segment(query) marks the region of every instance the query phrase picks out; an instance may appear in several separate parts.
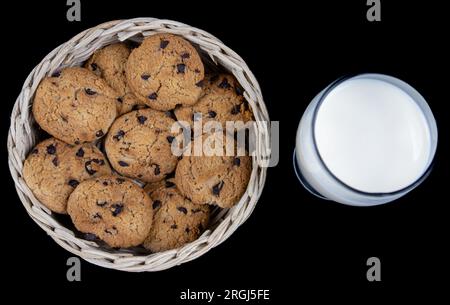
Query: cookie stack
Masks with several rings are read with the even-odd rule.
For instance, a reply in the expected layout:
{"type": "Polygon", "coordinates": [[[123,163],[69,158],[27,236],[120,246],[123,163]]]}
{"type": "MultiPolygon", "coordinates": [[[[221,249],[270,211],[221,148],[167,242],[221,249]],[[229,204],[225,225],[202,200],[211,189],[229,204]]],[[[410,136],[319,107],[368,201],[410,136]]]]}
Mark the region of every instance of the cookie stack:
{"type": "MultiPolygon", "coordinates": [[[[236,204],[245,192],[251,174],[251,157],[234,154],[223,156],[188,155],[178,156],[173,153],[173,145],[180,137],[180,129],[173,126],[193,126],[199,116],[204,122],[215,121],[225,128],[226,121],[252,121],[252,113],[235,78],[231,75],[206,72],[201,58],[195,47],[181,37],[170,34],[157,34],[146,38],[139,46],[133,48],[126,43],[116,43],[96,51],[83,67],[67,67],[42,80],[36,91],[32,110],[36,121],[51,137],[41,142],[32,149],[24,164],[23,178],[37,199],[51,211],[61,214],[68,214],[77,230],[84,234],[85,239],[105,242],[108,246],[116,248],[142,246],[153,252],[177,248],[198,238],[208,226],[210,206],[229,208],[236,204]]],[[[234,137],[220,130],[213,133],[194,134],[204,141],[219,135],[225,138],[223,144],[234,141],[234,137]]]]}

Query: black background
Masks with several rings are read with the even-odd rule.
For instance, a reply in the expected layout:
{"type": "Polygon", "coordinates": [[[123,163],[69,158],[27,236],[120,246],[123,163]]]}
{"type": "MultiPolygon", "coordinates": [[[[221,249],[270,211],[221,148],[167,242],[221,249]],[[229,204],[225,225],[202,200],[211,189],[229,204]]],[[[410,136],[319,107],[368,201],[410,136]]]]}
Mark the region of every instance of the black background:
{"type": "Polygon", "coordinates": [[[449,149],[448,48],[449,26],[445,8],[427,1],[416,4],[406,1],[382,1],[382,22],[369,23],[366,19],[366,1],[317,1],[315,5],[277,1],[273,3],[245,5],[244,1],[203,2],[199,1],[165,2],[128,0],[116,4],[110,1],[83,1],[82,6],[82,22],[68,22],[65,17],[67,8],[65,1],[23,3],[19,1],[3,9],[2,32],[3,65],[2,112],[3,160],[2,275],[10,286],[36,288],[43,292],[62,291],[75,297],[77,289],[82,288],[82,293],[102,297],[143,296],[147,302],[176,303],[181,289],[271,289],[272,301],[299,299],[316,287],[323,291],[313,297],[334,296],[326,293],[339,286],[349,293],[365,291],[372,295],[379,295],[387,288],[428,284],[439,287],[448,281],[448,246],[449,218],[445,211],[448,204],[445,187],[449,180],[449,149]],[[82,283],[66,282],[66,261],[71,255],[55,243],[30,219],[18,198],[7,168],[6,139],[12,107],[26,77],[47,53],[83,30],[109,20],[131,18],[140,16],[174,19],[205,30],[215,35],[244,58],[260,83],[271,119],[280,121],[280,164],[269,170],[265,189],[253,214],[227,241],[196,260],[162,272],[137,274],[104,269],[82,261],[82,283]],[[383,206],[364,208],[350,207],[317,199],[301,187],[294,175],[291,164],[297,124],[309,101],[330,82],[345,74],[376,71],[401,78],[419,90],[427,100],[436,118],[439,131],[439,142],[434,171],[423,184],[401,199],[383,206]],[[366,279],[366,259],[372,256],[380,257],[382,283],[369,283],[366,279]]]}

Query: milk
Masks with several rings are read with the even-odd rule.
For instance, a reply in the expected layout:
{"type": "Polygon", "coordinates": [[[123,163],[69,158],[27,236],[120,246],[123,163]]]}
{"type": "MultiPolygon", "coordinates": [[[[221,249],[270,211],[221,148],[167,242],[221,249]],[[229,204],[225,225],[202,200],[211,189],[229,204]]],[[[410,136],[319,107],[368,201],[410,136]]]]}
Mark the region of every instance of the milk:
{"type": "Polygon", "coordinates": [[[314,132],[317,148],[323,161],[331,172],[340,180],[349,186],[363,192],[378,193],[388,193],[397,191],[410,185],[422,175],[426,169],[430,155],[430,131],[422,111],[412,98],[405,91],[383,80],[359,78],[346,81],[334,88],[324,99],[318,109],[316,116],[314,132]]]}
{"type": "Polygon", "coordinates": [[[296,146],[294,153],[294,168],[299,179],[310,192],[319,197],[350,205],[367,206],[380,204],[392,201],[404,195],[420,184],[430,171],[437,145],[437,126],[430,108],[419,92],[405,82],[390,76],[379,74],[362,74],[335,82],[320,92],[309,104],[302,117],[297,131],[296,146]]]}

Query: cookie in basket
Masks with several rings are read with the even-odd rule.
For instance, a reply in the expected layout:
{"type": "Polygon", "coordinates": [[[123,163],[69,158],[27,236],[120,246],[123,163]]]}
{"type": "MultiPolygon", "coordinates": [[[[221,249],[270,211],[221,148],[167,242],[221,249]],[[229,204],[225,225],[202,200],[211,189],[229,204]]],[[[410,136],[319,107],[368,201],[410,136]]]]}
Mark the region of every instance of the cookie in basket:
{"type": "Polygon", "coordinates": [[[79,231],[93,235],[102,240],[112,247],[128,247],[140,245],[148,235],[152,225],[153,210],[152,207],[152,201],[142,188],[130,180],[119,176],[112,175],[88,180],[81,183],[70,196],[67,205],[67,210],[75,226],[79,231]]]}
{"type": "MultiPolygon", "coordinates": [[[[196,204],[207,204],[216,205],[223,208],[227,208],[231,207],[237,203],[245,192],[250,178],[251,170],[251,157],[247,155],[240,156],[233,152],[231,156],[221,155],[184,156],[179,162],[176,169],[175,182],[178,188],[182,194],[196,204]]],[[[210,134],[205,134],[197,138],[202,138],[203,143],[203,147],[211,147],[213,150],[216,145],[222,144],[224,152],[227,143],[233,143],[236,148],[235,139],[225,133],[217,132],[210,134]],[[219,142],[219,137],[222,137],[222,143],[219,142]]]]}
{"type": "Polygon", "coordinates": [[[152,228],[148,236],[143,243],[144,247],[154,252],[158,252],[178,248],[189,242],[196,240],[207,227],[209,219],[209,206],[193,204],[190,200],[181,195],[171,179],[165,181],[149,184],[145,188],[150,197],[153,201],[153,212],[154,212],[152,228]]]}
{"type": "Polygon", "coordinates": [[[51,210],[58,213],[66,213],[67,200],[71,192],[77,187],[79,183],[87,179],[111,173],[111,169],[102,152],[97,148],[91,144],[82,144],[75,146],[71,146],[54,138],[51,138],[43,141],[34,147],[27,159],[25,160],[23,170],[23,177],[28,186],[39,201],[51,210]]]}
{"type": "Polygon", "coordinates": [[[174,170],[178,161],[178,157],[172,154],[171,145],[176,135],[171,133],[171,127],[176,121],[168,114],[148,108],[130,112],[118,118],[112,126],[106,138],[105,147],[107,155],[112,165],[116,171],[125,176],[141,180],[145,182],[153,182],[162,180],[168,174],[174,170]]]}
{"type": "Polygon", "coordinates": [[[53,136],[69,144],[77,144],[85,142],[91,142],[104,136],[117,115],[117,93],[113,89],[109,87],[105,81],[93,73],[86,69],[78,67],[66,68],[50,77],[47,77],[42,80],[37,89],[33,105],[33,114],[39,126],[53,136]]]}
{"type": "Polygon", "coordinates": [[[202,81],[204,77],[204,66],[198,53],[194,47],[186,40],[179,36],[163,33],[165,34],[158,34],[145,38],[141,45],[132,51],[128,59],[126,67],[126,74],[128,82],[133,92],[140,100],[153,109],[166,111],[173,109],[178,105],[187,106],[195,104],[200,96],[202,81]]]}
{"type": "Polygon", "coordinates": [[[123,114],[131,111],[135,107],[142,107],[146,104],[143,103],[132,94],[126,80],[125,71],[125,66],[130,53],[130,48],[124,43],[114,43],[96,51],[94,53],[85,64],[85,67],[105,80],[107,84],[117,92],[119,96],[118,100],[119,102],[119,114],[123,114]]]}
{"type": "Polygon", "coordinates": [[[246,100],[243,95],[243,90],[237,81],[232,75],[226,74],[217,74],[205,77],[202,94],[198,102],[192,106],[184,107],[179,107],[175,110],[175,114],[178,120],[187,122],[192,126],[194,120],[199,120],[200,116],[203,124],[212,121],[218,121],[224,129],[227,121],[240,121],[244,123],[252,120],[252,113],[246,100]]]}

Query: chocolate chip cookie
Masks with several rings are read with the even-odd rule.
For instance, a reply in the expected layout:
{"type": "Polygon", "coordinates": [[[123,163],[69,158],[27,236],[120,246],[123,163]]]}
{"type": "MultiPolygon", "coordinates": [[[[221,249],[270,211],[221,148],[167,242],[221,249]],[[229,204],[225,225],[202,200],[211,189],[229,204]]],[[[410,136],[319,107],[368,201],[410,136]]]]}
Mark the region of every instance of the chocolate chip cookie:
{"type": "Polygon", "coordinates": [[[196,103],[200,95],[202,82],[204,75],[204,67],[199,55],[195,48],[186,40],[181,37],[170,34],[156,34],[145,39],[140,46],[132,51],[128,59],[126,67],[126,74],[128,83],[136,97],[153,109],[167,111],[175,108],[176,105],[188,106],[196,103]]]}
{"type": "Polygon", "coordinates": [[[144,247],[154,252],[158,252],[177,248],[182,246],[197,239],[208,225],[209,217],[209,206],[193,204],[190,200],[182,196],[174,184],[171,180],[165,181],[147,185],[145,189],[153,201],[153,209],[154,213],[153,220],[153,225],[148,236],[143,243],[144,247]]]}
{"type": "Polygon", "coordinates": [[[93,73],[86,69],[78,67],[66,68],[50,77],[43,79],[37,89],[33,105],[33,113],[36,120],[40,127],[56,138],[70,144],[77,144],[85,142],[91,142],[104,136],[117,115],[117,108],[116,103],[118,95],[114,90],[107,85],[105,81],[93,73]]]}
{"type": "Polygon", "coordinates": [[[130,112],[118,118],[112,126],[106,138],[105,149],[111,164],[117,172],[128,177],[137,179],[147,182],[153,182],[161,180],[169,173],[175,169],[179,157],[172,155],[171,146],[177,134],[171,133],[171,126],[176,122],[168,114],[151,109],[144,109],[130,112]]]}
{"type": "Polygon", "coordinates": [[[126,80],[125,72],[125,68],[130,52],[130,48],[124,43],[116,43],[107,46],[94,52],[94,53],[85,64],[85,67],[97,75],[105,80],[107,84],[119,94],[118,101],[120,103],[119,110],[119,114],[123,114],[131,111],[134,107],[138,107],[144,104],[132,94],[126,80]]]}
{"type": "MultiPolygon", "coordinates": [[[[223,208],[227,208],[231,207],[237,203],[245,192],[250,178],[251,170],[251,158],[247,155],[239,156],[234,149],[228,156],[213,155],[209,152],[202,156],[185,156],[180,160],[176,169],[175,182],[182,195],[188,198],[195,204],[206,204],[217,205],[223,208]]],[[[220,131],[212,134],[205,134],[193,140],[202,139],[205,153],[205,147],[211,147],[213,152],[217,145],[224,147],[220,150],[226,151],[226,147],[227,143],[235,143],[233,137],[223,134],[220,131]],[[217,140],[222,137],[222,144],[217,140]]]]}
{"type": "Polygon", "coordinates": [[[178,120],[186,122],[192,126],[193,122],[201,119],[203,124],[212,121],[216,121],[221,124],[222,128],[226,128],[226,121],[246,123],[252,119],[252,113],[243,95],[243,90],[237,81],[232,75],[226,74],[220,74],[212,76],[206,76],[204,84],[202,94],[199,100],[195,105],[186,107],[179,107],[175,110],[175,114],[178,120]]]}
{"type": "Polygon", "coordinates": [[[24,179],[30,189],[38,200],[51,210],[58,213],[66,213],[67,199],[71,192],[77,187],[79,183],[87,179],[111,173],[111,169],[104,156],[101,151],[91,144],[82,144],[75,146],[71,146],[54,138],[51,138],[43,141],[34,147],[24,163],[23,174],[24,179]]]}
{"type": "Polygon", "coordinates": [[[128,179],[117,176],[103,176],[103,177],[88,180],[81,183],[70,196],[67,205],[67,210],[75,226],[79,231],[93,235],[102,240],[112,247],[125,247],[136,246],[142,243],[148,235],[152,225],[153,210],[152,207],[152,201],[143,189],[128,179]]]}

